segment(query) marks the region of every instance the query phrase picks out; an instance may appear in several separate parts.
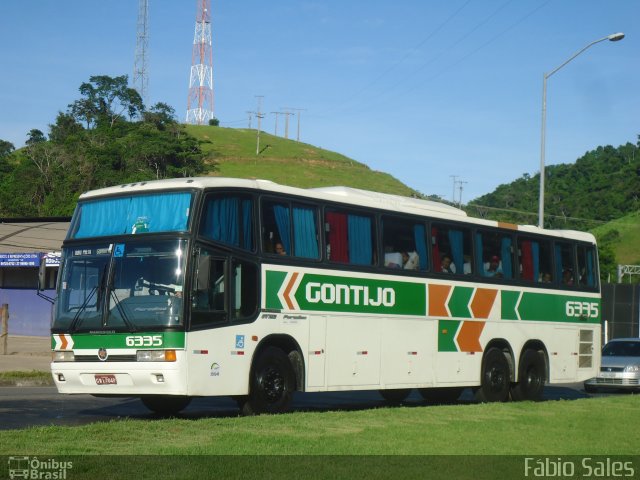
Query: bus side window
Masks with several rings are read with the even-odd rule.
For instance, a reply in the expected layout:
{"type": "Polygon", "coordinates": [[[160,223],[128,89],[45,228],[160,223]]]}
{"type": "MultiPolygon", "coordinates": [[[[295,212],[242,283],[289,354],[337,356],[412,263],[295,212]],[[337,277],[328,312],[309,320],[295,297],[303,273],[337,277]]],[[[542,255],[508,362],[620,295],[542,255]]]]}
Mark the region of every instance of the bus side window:
{"type": "Polygon", "coordinates": [[[253,317],[257,311],[258,305],[258,270],[255,264],[236,260],[233,264],[234,303],[233,306],[233,320],[241,321],[253,317]]]}
{"type": "Polygon", "coordinates": [[[598,283],[597,284],[598,279],[597,264],[595,254],[595,248],[591,246],[578,245],[578,274],[579,276],[578,281],[580,286],[591,288],[597,287],[598,283]]]}
{"type": "Polygon", "coordinates": [[[376,262],[375,251],[375,223],[370,216],[354,212],[331,211],[327,209],[325,213],[325,230],[327,249],[327,258],[332,262],[347,263],[353,265],[371,265],[376,262]]]}
{"type": "Polygon", "coordinates": [[[551,250],[549,241],[529,238],[518,238],[518,253],[519,271],[520,279],[531,282],[538,283],[552,283],[554,278],[551,265],[551,250]]]}
{"type": "Polygon", "coordinates": [[[426,235],[425,225],[414,221],[395,217],[384,216],[382,219],[382,239],[384,251],[384,264],[385,268],[427,271],[428,263],[426,235]]]}
{"type": "Polygon", "coordinates": [[[510,281],[514,277],[513,268],[513,239],[511,234],[499,232],[487,231],[478,231],[475,235],[475,259],[477,270],[481,276],[497,278],[503,278],[510,281]]]}
{"type": "Polygon", "coordinates": [[[202,249],[196,259],[197,266],[192,284],[191,301],[191,326],[195,327],[218,323],[227,321],[227,303],[225,295],[225,272],[226,262],[224,259],[212,257],[206,250],[202,249]]]}
{"type": "Polygon", "coordinates": [[[471,232],[468,228],[461,226],[456,226],[445,224],[433,223],[431,228],[432,258],[435,271],[447,274],[468,275],[473,272],[471,232]]]}
{"type": "Polygon", "coordinates": [[[560,279],[561,285],[565,287],[573,287],[576,283],[576,276],[575,278],[576,269],[574,263],[575,258],[574,255],[574,244],[563,242],[555,242],[555,264],[556,278],[560,279]]]}

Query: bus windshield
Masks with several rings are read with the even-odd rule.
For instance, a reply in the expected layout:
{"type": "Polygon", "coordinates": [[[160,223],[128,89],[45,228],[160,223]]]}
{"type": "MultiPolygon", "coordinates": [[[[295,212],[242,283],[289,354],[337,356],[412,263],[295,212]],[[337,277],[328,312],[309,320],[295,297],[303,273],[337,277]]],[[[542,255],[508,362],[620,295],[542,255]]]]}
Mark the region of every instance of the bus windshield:
{"type": "Polygon", "coordinates": [[[132,241],[119,243],[68,247],[63,252],[63,263],[53,325],[53,330],[76,331],[136,331],[182,325],[184,267],[186,240],[132,241]]]}

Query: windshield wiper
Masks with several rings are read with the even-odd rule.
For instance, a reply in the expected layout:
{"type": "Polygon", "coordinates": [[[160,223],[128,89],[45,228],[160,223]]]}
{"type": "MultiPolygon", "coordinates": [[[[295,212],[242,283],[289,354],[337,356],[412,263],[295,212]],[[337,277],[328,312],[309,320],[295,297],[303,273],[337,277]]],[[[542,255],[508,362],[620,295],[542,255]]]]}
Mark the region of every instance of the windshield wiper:
{"type": "Polygon", "coordinates": [[[69,327],[70,332],[75,331],[80,319],[80,315],[84,312],[93,296],[98,292],[96,303],[96,308],[98,312],[100,309],[100,305],[102,296],[101,294],[104,283],[104,279],[106,271],[106,264],[102,272],[100,280],[97,286],[92,287],[92,288],[82,304],[78,309],[69,327]]]}
{"type": "MultiPolygon", "coordinates": [[[[115,290],[111,289],[110,293],[115,302],[115,305],[122,319],[128,328],[131,333],[137,331],[137,327],[130,321],[126,313],[124,308],[121,304],[120,300],[115,292],[115,290]]],[[[105,322],[104,320],[103,326],[107,326],[108,318],[109,317],[105,317],[105,322]]]]}

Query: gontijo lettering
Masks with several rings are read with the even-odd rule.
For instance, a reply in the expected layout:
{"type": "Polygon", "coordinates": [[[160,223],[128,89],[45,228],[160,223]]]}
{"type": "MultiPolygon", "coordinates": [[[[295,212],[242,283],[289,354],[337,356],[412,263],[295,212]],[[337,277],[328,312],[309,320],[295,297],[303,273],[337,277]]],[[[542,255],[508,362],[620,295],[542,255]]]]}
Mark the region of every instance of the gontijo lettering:
{"type": "Polygon", "coordinates": [[[384,288],[380,287],[374,288],[371,292],[368,286],[320,283],[314,282],[309,282],[306,286],[306,300],[311,303],[316,303],[354,305],[364,305],[394,307],[396,300],[396,294],[394,289],[389,287],[384,288]]]}

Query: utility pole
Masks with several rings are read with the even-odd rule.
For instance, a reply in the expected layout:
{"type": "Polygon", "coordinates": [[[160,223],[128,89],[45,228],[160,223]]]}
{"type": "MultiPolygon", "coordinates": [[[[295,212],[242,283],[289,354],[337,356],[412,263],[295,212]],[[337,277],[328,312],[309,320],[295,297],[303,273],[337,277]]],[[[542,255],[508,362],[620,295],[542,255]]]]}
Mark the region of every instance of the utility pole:
{"type": "Polygon", "coordinates": [[[252,123],[252,116],[254,112],[250,111],[248,111],[244,112],[248,114],[248,129],[251,129],[252,123]]]}
{"type": "Polygon", "coordinates": [[[304,111],[308,111],[305,109],[289,107],[285,107],[282,109],[288,110],[295,111],[297,116],[297,130],[296,141],[300,142],[300,118],[301,116],[300,112],[304,111]]]}
{"type": "Polygon", "coordinates": [[[265,116],[261,113],[262,101],[264,97],[263,95],[255,95],[256,99],[257,97],[258,105],[256,115],[258,123],[257,132],[257,140],[256,155],[259,155],[260,147],[260,137],[261,123],[261,119],[265,116]]]}
{"type": "Polygon", "coordinates": [[[451,177],[453,180],[453,186],[452,199],[452,203],[456,204],[455,203],[455,194],[456,190],[457,178],[459,178],[459,175],[450,175],[450,179],[451,177]]]}
{"type": "Polygon", "coordinates": [[[460,209],[462,206],[462,199],[463,185],[468,183],[469,182],[460,180],[459,182],[458,180],[459,188],[459,202],[458,204],[460,209]]]}
{"type": "Polygon", "coordinates": [[[279,115],[283,112],[270,112],[270,113],[275,115],[276,116],[275,120],[275,124],[274,135],[277,136],[278,128],[278,115],[279,115]]]}
{"type": "Polygon", "coordinates": [[[294,113],[293,112],[285,111],[287,110],[285,108],[281,107],[282,110],[286,110],[282,112],[279,112],[283,115],[285,115],[285,133],[284,138],[287,139],[288,139],[288,133],[289,117],[290,115],[294,115],[294,113]]]}

